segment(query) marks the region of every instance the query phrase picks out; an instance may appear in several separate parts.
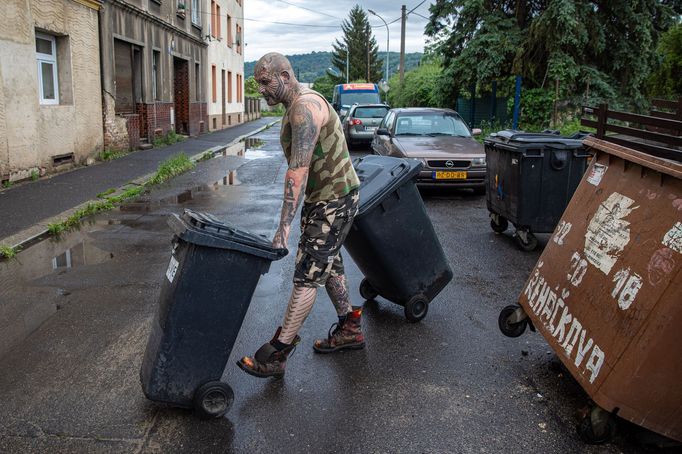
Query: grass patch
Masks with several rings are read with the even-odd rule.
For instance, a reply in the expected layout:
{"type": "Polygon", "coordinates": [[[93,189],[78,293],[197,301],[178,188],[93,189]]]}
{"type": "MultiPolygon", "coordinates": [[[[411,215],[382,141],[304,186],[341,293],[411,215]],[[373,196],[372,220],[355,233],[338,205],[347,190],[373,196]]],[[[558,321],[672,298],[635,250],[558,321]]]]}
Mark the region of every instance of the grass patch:
{"type": "Polygon", "coordinates": [[[97,198],[103,198],[117,191],[116,190],[115,188],[110,188],[105,191],[101,192],[96,195],[97,198]]]}
{"type": "Polygon", "coordinates": [[[13,182],[9,180],[6,180],[2,182],[2,187],[5,188],[10,188],[13,184],[13,182]]]}
{"type": "Polygon", "coordinates": [[[98,154],[97,159],[101,161],[109,161],[120,158],[126,155],[127,153],[122,151],[112,150],[104,150],[98,154]]]}
{"type": "Polygon", "coordinates": [[[34,181],[38,180],[39,176],[40,176],[38,171],[34,169],[34,170],[31,171],[30,177],[32,181],[34,181]]]}
{"type": "Polygon", "coordinates": [[[195,164],[183,152],[168,159],[160,164],[156,173],[146,184],[148,186],[160,184],[174,177],[194,168],[195,164]]]}
{"type": "Polygon", "coordinates": [[[0,246],[0,259],[10,259],[14,258],[19,250],[19,248],[14,248],[3,244],[1,245],[0,246]]]}
{"type": "Polygon", "coordinates": [[[213,158],[214,157],[213,152],[209,151],[207,151],[203,153],[200,158],[197,159],[197,162],[201,162],[209,160],[213,158]]]}
{"type": "Polygon", "coordinates": [[[160,147],[174,144],[185,140],[185,137],[177,134],[174,130],[170,130],[165,136],[158,137],[153,140],[153,147],[160,147]]]}

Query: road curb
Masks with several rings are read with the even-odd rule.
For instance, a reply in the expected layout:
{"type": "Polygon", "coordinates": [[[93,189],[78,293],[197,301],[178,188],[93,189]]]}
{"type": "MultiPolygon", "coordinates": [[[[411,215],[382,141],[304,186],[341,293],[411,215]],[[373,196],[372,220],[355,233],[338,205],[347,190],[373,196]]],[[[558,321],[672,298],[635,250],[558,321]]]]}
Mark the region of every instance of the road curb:
{"type": "MultiPolygon", "coordinates": [[[[103,199],[90,199],[70,209],[64,211],[54,216],[42,220],[30,227],[0,240],[0,244],[6,245],[18,250],[27,246],[42,238],[49,236],[48,225],[61,222],[79,210],[86,207],[90,204],[101,202],[103,199]]],[[[215,146],[193,155],[189,158],[194,162],[197,162],[206,159],[206,153],[211,152],[212,158],[225,152],[247,138],[268,129],[281,120],[277,119],[250,132],[239,136],[227,144],[215,146]]],[[[141,176],[116,188],[116,191],[110,195],[115,195],[124,191],[132,186],[142,186],[157,172],[153,172],[141,176]]]]}

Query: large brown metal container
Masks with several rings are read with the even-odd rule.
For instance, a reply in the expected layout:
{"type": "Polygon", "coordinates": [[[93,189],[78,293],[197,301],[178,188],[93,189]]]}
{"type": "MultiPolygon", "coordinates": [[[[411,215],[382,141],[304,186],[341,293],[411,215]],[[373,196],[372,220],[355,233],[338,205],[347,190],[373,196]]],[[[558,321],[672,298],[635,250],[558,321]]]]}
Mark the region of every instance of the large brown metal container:
{"type": "Polygon", "coordinates": [[[658,158],[598,139],[588,138],[585,142],[596,154],[518,299],[522,309],[588,394],[603,410],[676,440],[682,441],[682,164],[658,158]]]}

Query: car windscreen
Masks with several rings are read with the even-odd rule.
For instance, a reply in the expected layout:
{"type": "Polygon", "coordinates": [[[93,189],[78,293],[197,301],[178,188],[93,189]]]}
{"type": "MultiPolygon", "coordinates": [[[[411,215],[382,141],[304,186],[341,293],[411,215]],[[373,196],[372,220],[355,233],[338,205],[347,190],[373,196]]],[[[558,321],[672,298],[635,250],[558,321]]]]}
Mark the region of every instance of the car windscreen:
{"type": "Polygon", "coordinates": [[[470,137],[470,133],[467,127],[464,123],[458,116],[448,113],[424,113],[420,114],[404,114],[399,116],[396,121],[395,131],[395,135],[409,135],[432,136],[442,135],[447,136],[470,137]]]}
{"type": "Polygon", "coordinates": [[[379,93],[373,92],[367,92],[363,93],[361,92],[355,93],[352,92],[348,93],[341,93],[339,104],[344,105],[350,106],[354,104],[371,104],[380,103],[379,93]]]}
{"type": "Polygon", "coordinates": [[[357,107],[355,111],[353,116],[357,118],[383,118],[388,111],[388,107],[357,107]]]}

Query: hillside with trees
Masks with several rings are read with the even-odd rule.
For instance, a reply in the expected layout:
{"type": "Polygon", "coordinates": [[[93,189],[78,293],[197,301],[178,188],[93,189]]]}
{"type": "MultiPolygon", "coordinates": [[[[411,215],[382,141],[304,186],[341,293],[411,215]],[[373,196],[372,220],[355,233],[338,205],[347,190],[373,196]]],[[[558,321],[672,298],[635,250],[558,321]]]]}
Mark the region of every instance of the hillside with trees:
{"type": "MultiPolygon", "coordinates": [[[[332,52],[314,52],[306,54],[287,55],[300,81],[310,83],[325,75],[328,68],[332,67],[332,52]]],[[[406,53],[405,58],[405,67],[407,71],[418,66],[423,54],[421,53],[406,53]]],[[[394,74],[398,72],[399,56],[399,52],[389,52],[389,70],[390,74],[394,74]]],[[[252,61],[244,63],[244,69],[245,77],[252,76],[256,61],[252,61]]],[[[382,77],[385,66],[385,53],[379,46],[378,59],[381,63],[382,77]]]]}

